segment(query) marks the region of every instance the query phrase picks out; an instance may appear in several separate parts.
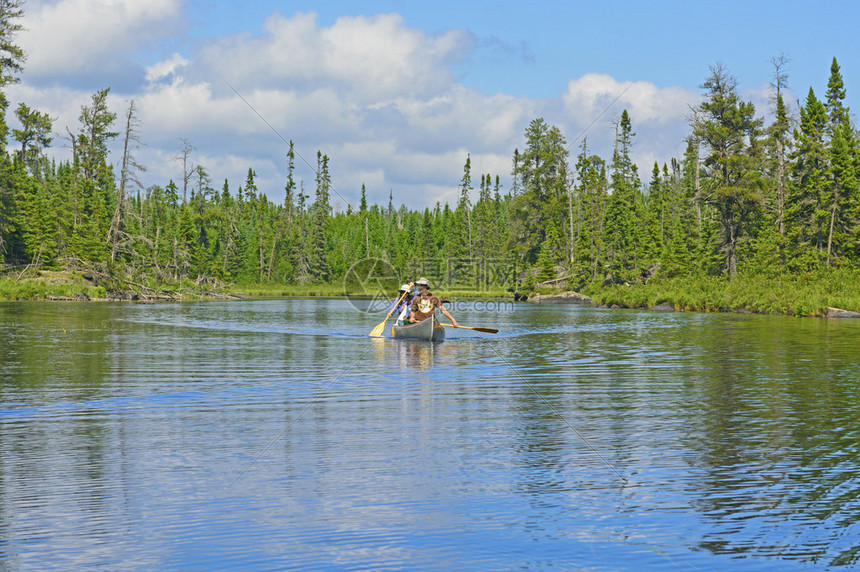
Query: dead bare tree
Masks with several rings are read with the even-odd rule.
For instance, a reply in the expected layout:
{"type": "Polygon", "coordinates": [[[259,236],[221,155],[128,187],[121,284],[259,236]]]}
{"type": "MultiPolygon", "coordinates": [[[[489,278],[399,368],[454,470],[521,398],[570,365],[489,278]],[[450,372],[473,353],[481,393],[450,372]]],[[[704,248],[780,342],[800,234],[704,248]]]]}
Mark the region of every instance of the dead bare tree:
{"type": "Polygon", "coordinates": [[[187,201],[187,192],[189,184],[196,171],[196,167],[189,167],[189,161],[194,148],[186,138],[180,138],[180,142],[184,145],[180,151],[173,159],[182,163],[183,173],[183,190],[182,201],[184,205],[187,201]]]}
{"type": "Polygon", "coordinates": [[[136,115],[135,102],[132,98],[126,112],[126,121],[120,181],[115,212],[109,228],[108,240],[111,245],[111,262],[115,262],[125,199],[126,190],[131,184],[140,188],[141,184],[137,177],[137,173],[146,169],[137,163],[133,155],[133,150],[137,148],[142,144],[139,137],[138,130],[140,126],[140,122],[136,115]]]}

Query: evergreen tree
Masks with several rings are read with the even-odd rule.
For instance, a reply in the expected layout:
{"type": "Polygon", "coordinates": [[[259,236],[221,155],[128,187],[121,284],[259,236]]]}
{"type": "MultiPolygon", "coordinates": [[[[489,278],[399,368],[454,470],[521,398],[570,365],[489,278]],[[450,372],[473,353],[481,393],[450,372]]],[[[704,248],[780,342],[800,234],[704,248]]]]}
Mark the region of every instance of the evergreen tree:
{"type": "Polygon", "coordinates": [[[515,177],[519,177],[522,187],[520,192],[514,199],[509,213],[511,230],[509,248],[521,260],[530,264],[534,261],[550,226],[555,227],[557,234],[567,211],[568,202],[567,181],[568,168],[567,161],[568,154],[566,141],[558,128],[548,124],[540,117],[532,121],[526,131],[526,149],[517,159],[515,177]]]}
{"type": "Polygon", "coordinates": [[[26,55],[22,48],[14,43],[14,38],[19,31],[23,30],[23,26],[19,21],[23,16],[24,0],[0,0],[0,151],[5,151],[8,135],[8,129],[6,121],[6,112],[8,108],[8,101],[4,88],[19,81],[17,75],[23,71],[23,65],[26,60],[26,55]]]}
{"type": "Polygon", "coordinates": [[[539,252],[538,261],[540,270],[537,276],[537,282],[545,282],[555,278],[555,265],[558,259],[558,245],[559,239],[555,227],[551,227],[547,234],[539,252]]]}
{"type": "Polygon", "coordinates": [[[10,161],[6,155],[6,147],[8,140],[8,128],[6,120],[6,113],[9,103],[5,90],[8,85],[19,82],[17,75],[22,71],[26,55],[21,47],[14,43],[15,35],[24,28],[19,22],[23,15],[24,0],[0,0],[0,255],[5,256],[14,250],[13,235],[15,231],[14,222],[16,207],[16,189],[10,161]]]}
{"type": "Polygon", "coordinates": [[[13,137],[21,143],[20,157],[28,166],[34,176],[40,176],[40,163],[42,150],[50,146],[53,139],[51,135],[52,121],[48,114],[30,109],[25,103],[20,103],[15,113],[23,128],[12,130],[13,137]]]}
{"type": "Polygon", "coordinates": [[[713,175],[706,199],[716,210],[721,232],[720,245],[725,255],[726,269],[731,277],[738,273],[738,243],[745,238],[751,215],[759,208],[761,201],[760,191],[762,184],[760,174],[757,170],[759,163],[757,140],[761,120],[755,118],[755,109],[753,103],[741,101],[736,91],[737,81],[719,64],[711,67],[711,73],[702,86],[707,99],[698,107],[703,117],[697,120],[694,126],[696,135],[704,142],[709,151],[704,164],[711,168],[713,175]]]}
{"type": "Polygon", "coordinates": [[[120,134],[110,130],[116,119],[116,114],[108,110],[107,99],[110,91],[109,87],[92,94],[90,106],[82,106],[79,118],[82,129],[78,139],[79,146],[78,151],[85,181],[95,184],[99,176],[98,170],[105,164],[108,153],[107,145],[109,141],[120,134]]]}
{"type": "Polygon", "coordinates": [[[327,257],[328,248],[327,231],[327,225],[330,214],[329,194],[330,188],[330,177],[328,167],[328,157],[318,152],[318,169],[316,179],[316,199],[313,205],[313,237],[311,263],[311,272],[314,278],[321,282],[326,282],[329,278],[329,267],[327,257]]]}
{"type": "Polygon", "coordinates": [[[289,144],[289,150],[287,154],[287,178],[285,188],[285,197],[284,206],[286,210],[286,221],[288,225],[292,225],[294,216],[293,209],[294,208],[296,183],[294,179],[295,157],[294,147],[292,139],[289,144]]]}
{"type": "Polygon", "coordinates": [[[856,243],[856,238],[852,237],[852,225],[848,217],[858,197],[858,150],[853,128],[847,119],[834,127],[830,150],[830,159],[832,178],[826,206],[829,211],[829,224],[827,232],[827,244],[826,265],[830,268],[832,259],[845,253],[850,244],[856,243]]]}
{"type": "Polygon", "coordinates": [[[643,245],[642,258],[645,265],[651,264],[658,260],[662,252],[665,242],[665,219],[666,211],[664,187],[666,183],[661,177],[658,164],[655,162],[653,167],[651,180],[649,184],[644,217],[644,228],[642,233],[643,245]]]}
{"type": "Polygon", "coordinates": [[[814,91],[810,88],[805,104],[800,111],[800,125],[794,136],[797,146],[794,172],[795,184],[786,208],[786,216],[788,220],[788,236],[792,250],[792,265],[797,265],[804,270],[808,270],[824,257],[825,242],[825,229],[827,228],[828,214],[825,201],[830,175],[825,137],[828,119],[825,106],[816,97],[814,91]]]}
{"type": "Polygon", "coordinates": [[[606,249],[608,268],[614,280],[630,281],[635,277],[637,263],[639,239],[636,212],[639,181],[636,167],[630,157],[633,133],[629,116],[625,109],[617,125],[615,150],[613,154],[611,182],[611,192],[606,209],[604,228],[604,242],[606,249]]]}
{"type": "Polygon", "coordinates": [[[471,157],[467,155],[459,188],[460,192],[456,209],[454,213],[454,226],[451,231],[448,252],[449,258],[455,260],[462,261],[467,259],[471,261],[473,257],[472,247],[471,206],[470,194],[472,190],[471,175],[471,157]]]}
{"type": "Polygon", "coordinates": [[[843,106],[843,101],[846,95],[844,84],[840,69],[835,56],[832,61],[831,72],[827,86],[827,109],[831,126],[835,126],[847,122],[849,118],[849,109],[843,106]]]}
{"type": "Polygon", "coordinates": [[[578,225],[577,224],[574,262],[579,266],[578,271],[587,273],[592,280],[596,278],[598,269],[602,267],[604,246],[603,241],[603,229],[607,195],[607,190],[604,161],[597,156],[588,154],[587,139],[584,139],[576,166],[577,178],[579,185],[574,189],[575,193],[578,225]]]}

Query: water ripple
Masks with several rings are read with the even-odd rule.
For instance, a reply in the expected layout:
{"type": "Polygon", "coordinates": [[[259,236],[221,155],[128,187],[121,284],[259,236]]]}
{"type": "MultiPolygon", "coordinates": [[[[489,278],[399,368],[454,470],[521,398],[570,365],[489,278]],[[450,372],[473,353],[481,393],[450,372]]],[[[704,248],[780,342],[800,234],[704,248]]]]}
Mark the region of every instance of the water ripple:
{"type": "Polygon", "coordinates": [[[358,313],[342,300],[272,301],[178,305],[0,305],[0,566],[12,569],[446,569],[477,570],[547,568],[609,570],[723,569],[754,570],[856,567],[860,553],[860,465],[860,367],[855,356],[860,330],[856,325],[775,317],[614,312],[572,307],[521,306],[490,316],[465,308],[455,316],[463,324],[499,327],[497,336],[457,331],[440,345],[370,339],[365,335],[382,317],[358,313]]]}

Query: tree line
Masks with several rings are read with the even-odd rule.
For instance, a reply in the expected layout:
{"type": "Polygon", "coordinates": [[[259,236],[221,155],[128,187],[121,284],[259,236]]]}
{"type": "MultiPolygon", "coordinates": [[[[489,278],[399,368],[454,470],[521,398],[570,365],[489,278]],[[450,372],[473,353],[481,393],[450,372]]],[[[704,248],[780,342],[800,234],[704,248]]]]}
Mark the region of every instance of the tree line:
{"type": "Polygon", "coordinates": [[[62,134],[73,150],[68,161],[47,160],[45,152],[55,139],[51,117],[20,102],[13,111],[21,128],[8,130],[6,118],[10,105],[2,89],[17,80],[26,56],[12,41],[21,12],[21,0],[0,0],[0,251],[5,265],[32,265],[45,268],[88,267],[110,275],[164,283],[207,276],[228,282],[329,283],[343,280],[357,259],[384,259],[404,275],[432,272],[438,283],[478,289],[489,284],[512,290],[554,285],[579,289],[590,283],[632,283],[687,275],[800,274],[860,263],[860,212],[858,135],[846,106],[842,72],[835,58],[821,99],[811,87],[795,118],[784,101],[787,85],[786,58],[773,58],[772,122],[766,126],[751,102],[741,100],[735,78],[721,65],[713,65],[701,87],[704,100],[693,110],[684,155],[654,167],[645,183],[630,155],[635,142],[634,119],[625,109],[615,121],[615,145],[609,161],[591,152],[585,138],[573,153],[560,129],[537,117],[525,128],[523,149],[513,151],[510,178],[482,173],[476,190],[469,156],[465,159],[457,203],[412,209],[402,206],[368,204],[364,185],[359,206],[333,211],[330,157],[318,151],[315,180],[309,185],[295,179],[295,151],[292,141],[284,160],[284,202],[273,202],[258,188],[253,167],[239,186],[214,183],[206,167],[193,164],[193,146],[185,139],[177,158],[183,169],[177,180],[143,188],[138,179],[144,168],[135,161],[140,125],[134,100],[119,119],[109,108],[110,88],[97,91],[81,109],[78,128],[62,134]],[[119,140],[123,153],[110,158],[108,144],[119,140]]]}

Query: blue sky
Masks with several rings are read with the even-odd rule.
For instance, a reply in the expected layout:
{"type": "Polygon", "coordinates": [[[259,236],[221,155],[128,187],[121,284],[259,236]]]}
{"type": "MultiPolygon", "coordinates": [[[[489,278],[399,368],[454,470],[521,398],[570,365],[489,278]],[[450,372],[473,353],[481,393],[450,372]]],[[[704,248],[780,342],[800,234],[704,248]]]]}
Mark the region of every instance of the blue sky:
{"type": "MultiPolygon", "coordinates": [[[[20,100],[51,114],[58,134],[77,130],[80,108],[94,91],[111,86],[111,105],[120,116],[131,98],[141,110],[143,147],[137,158],[149,168],[142,182],[163,185],[182,176],[174,157],[185,137],[194,147],[193,161],[206,167],[218,189],[226,177],[235,191],[251,167],[257,174],[259,187],[275,201],[283,198],[285,143],[227,86],[227,82],[312,164],[318,149],[329,156],[338,208],[356,202],[362,182],[373,202],[384,204],[392,191],[396,202],[419,208],[455,199],[467,153],[472,156],[473,180],[481,173],[499,174],[508,186],[511,156],[529,122],[538,116],[559,127],[571,143],[618,94],[625,93],[587,133],[591,150],[608,158],[612,142],[612,119],[628,108],[635,132],[634,157],[647,176],[655,160],[661,164],[681,155],[690,107],[699,101],[699,87],[712,64],[720,61],[738,79],[740,92],[766,117],[773,56],[788,56],[790,99],[804,98],[811,85],[821,97],[825,89],[832,57],[839,59],[852,109],[860,74],[855,27],[860,10],[853,2],[829,2],[817,7],[797,2],[449,2],[372,1],[368,2],[205,2],[193,0],[29,0],[20,41],[30,55],[21,83],[9,90],[13,106],[20,100]]],[[[299,161],[297,175],[312,193],[314,171],[299,161]]],[[[61,158],[70,155],[59,136],[53,154],[61,158]]]]}

